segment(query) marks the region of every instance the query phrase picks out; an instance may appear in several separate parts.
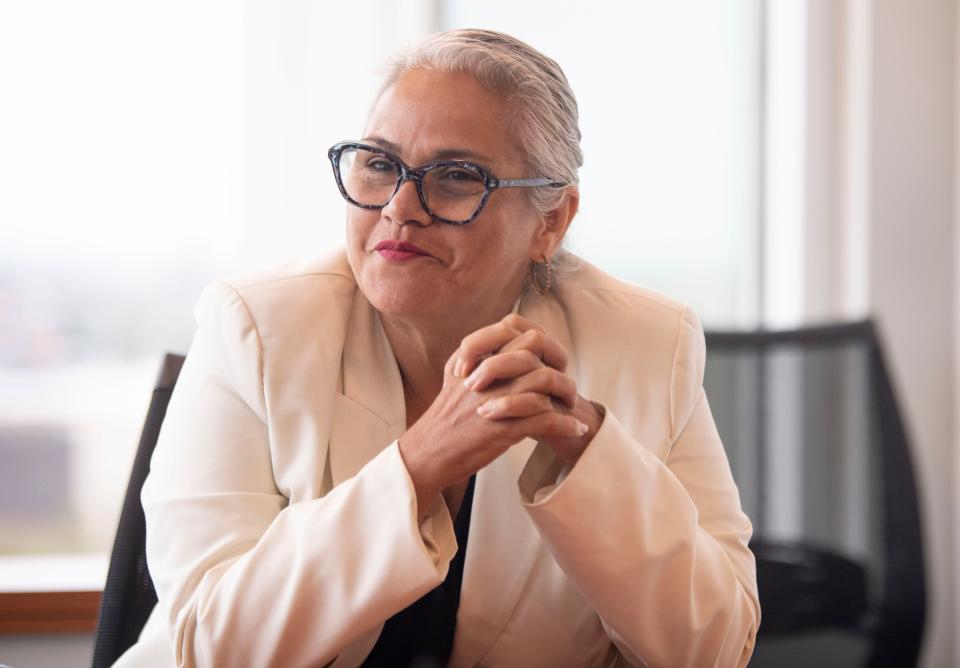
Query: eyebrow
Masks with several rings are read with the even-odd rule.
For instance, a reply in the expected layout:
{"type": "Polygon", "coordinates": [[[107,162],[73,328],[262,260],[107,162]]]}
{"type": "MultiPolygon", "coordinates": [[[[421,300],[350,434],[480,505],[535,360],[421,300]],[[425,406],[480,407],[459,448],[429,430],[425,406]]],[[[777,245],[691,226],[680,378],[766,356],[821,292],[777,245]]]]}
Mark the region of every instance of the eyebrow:
{"type": "MultiPolygon", "coordinates": [[[[481,162],[491,163],[495,161],[489,156],[468,149],[456,148],[439,150],[432,155],[432,160],[466,159],[481,162]]],[[[377,136],[370,136],[362,139],[362,141],[372,143],[387,149],[398,154],[401,152],[401,147],[389,141],[377,136]]]]}

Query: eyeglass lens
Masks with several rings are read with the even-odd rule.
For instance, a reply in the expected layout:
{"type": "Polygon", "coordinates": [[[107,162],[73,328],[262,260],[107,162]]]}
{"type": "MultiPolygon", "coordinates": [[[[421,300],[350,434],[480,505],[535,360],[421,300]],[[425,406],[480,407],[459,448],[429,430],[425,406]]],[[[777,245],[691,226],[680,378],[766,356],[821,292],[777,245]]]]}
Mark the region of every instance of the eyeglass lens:
{"type": "MultiPolygon", "coordinates": [[[[485,195],[485,186],[482,174],[467,166],[438,165],[427,170],[422,179],[422,191],[429,213],[440,218],[452,221],[466,221],[474,215],[485,195]]],[[[350,198],[360,204],[371,206],[385,206],[394,195],[401,176],[400,164],[381,153],[358,148],[346,148],[340,154],[339,169],[343,186],[350,198]]]]}

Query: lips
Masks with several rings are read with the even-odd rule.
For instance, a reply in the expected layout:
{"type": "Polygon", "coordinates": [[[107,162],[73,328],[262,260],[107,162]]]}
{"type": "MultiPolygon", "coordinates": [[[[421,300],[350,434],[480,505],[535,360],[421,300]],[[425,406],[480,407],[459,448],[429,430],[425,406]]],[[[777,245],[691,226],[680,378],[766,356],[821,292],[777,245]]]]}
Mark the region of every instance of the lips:
{"type": "Polygon", "coordinates": [[[377,244],[374,250],[378,252],[383,257],[388,260],[401,261],[413,259],[417,257],[430,256],[429,253],[415,245],[408,242],[389,240],[391,241],[383,241],[377,244]]]}

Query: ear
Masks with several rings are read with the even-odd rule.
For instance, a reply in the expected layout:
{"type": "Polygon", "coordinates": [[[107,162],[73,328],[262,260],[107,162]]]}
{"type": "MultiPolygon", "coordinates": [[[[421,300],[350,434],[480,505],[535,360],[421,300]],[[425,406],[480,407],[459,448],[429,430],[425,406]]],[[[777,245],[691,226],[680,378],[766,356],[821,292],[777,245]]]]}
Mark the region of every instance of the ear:
{"type": "Polygon", "coordinates": [[[579,190],[576,185],[566,186],[563,197],[557,207],[543,216],[538,231],[538,235],[530,246],[530,260],[536,262],[541,261],[545,258],[552,259],[558,250],[567,231],[578,210],[579,202],[579,190]]]}

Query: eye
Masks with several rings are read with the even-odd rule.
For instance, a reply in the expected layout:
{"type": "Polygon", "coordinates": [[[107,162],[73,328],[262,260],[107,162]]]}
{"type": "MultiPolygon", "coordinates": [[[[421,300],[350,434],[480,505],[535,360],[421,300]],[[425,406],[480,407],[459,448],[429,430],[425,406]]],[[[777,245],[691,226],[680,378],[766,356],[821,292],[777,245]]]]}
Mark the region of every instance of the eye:
{"type": "Polygon", "coordinates": [[[396,171],[396,166],[390,161],[382,157],[374,157],[366,162],[365,168],[372,171],[382,173],[392,173],[396,171]]]}
{"type": "Polygon", "coordinates": [[[465,168],[449,167],[438,170],[438,177],[443,180],[457,182],[481,182],[482,178],[478,172],[465,168]]]}
{"type": "Polygon", "coordinates": [[[444,165],[428,171],[423,183],[427,199],[436,202],[438,198],[475,198],[483,195],[485,187],[484,179],[480,173],[470,168],[453,165],[444,165]]]}

